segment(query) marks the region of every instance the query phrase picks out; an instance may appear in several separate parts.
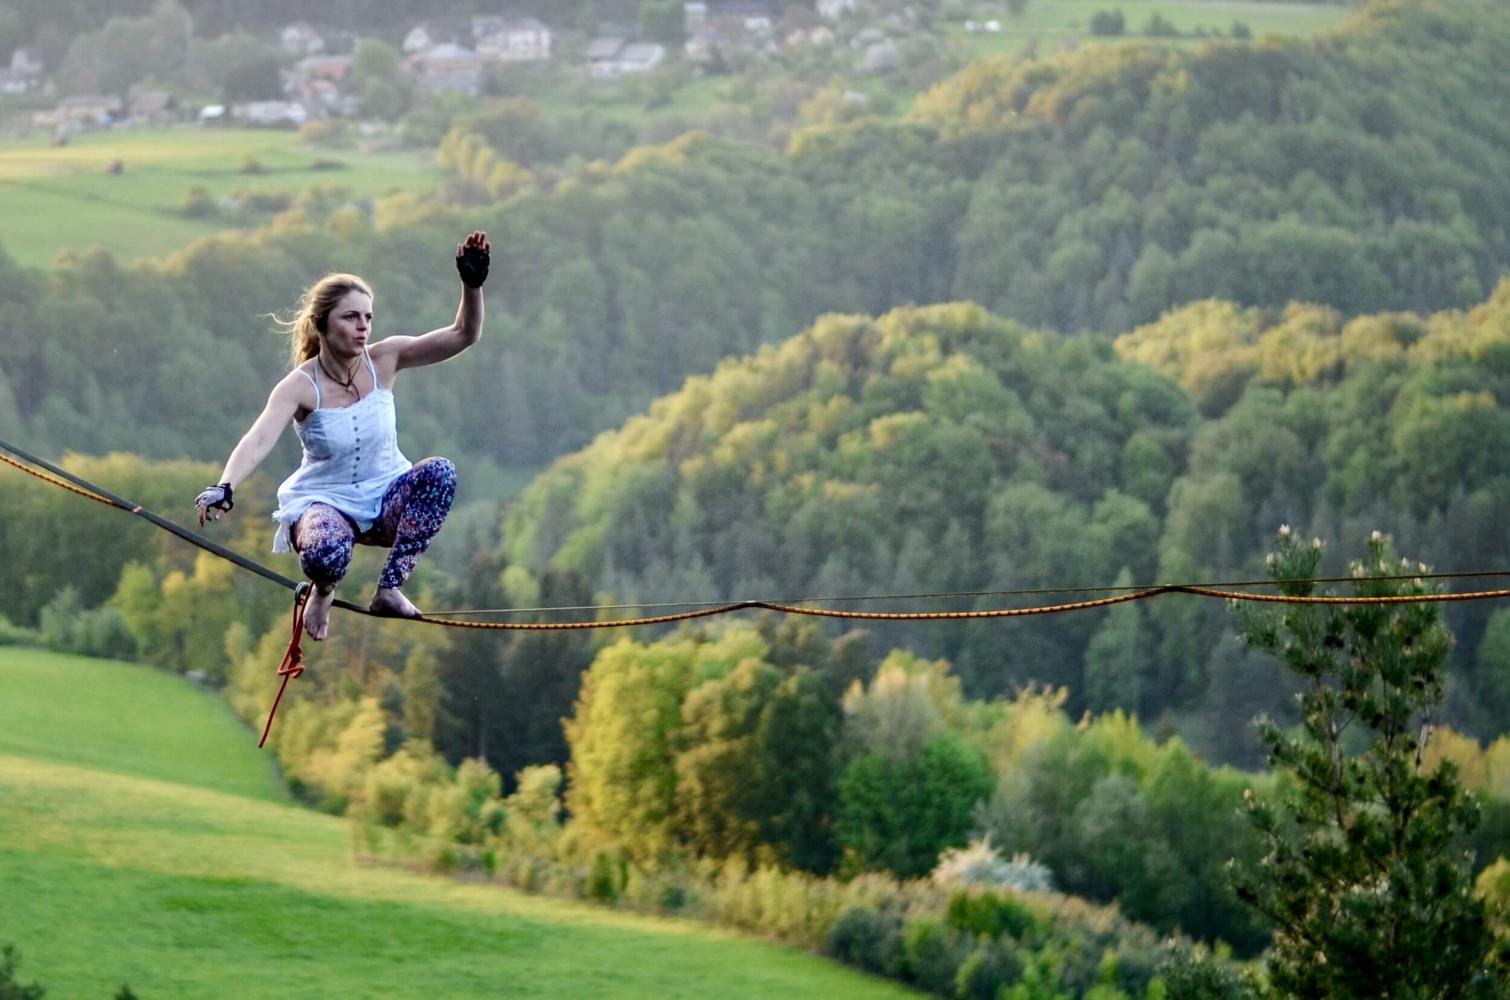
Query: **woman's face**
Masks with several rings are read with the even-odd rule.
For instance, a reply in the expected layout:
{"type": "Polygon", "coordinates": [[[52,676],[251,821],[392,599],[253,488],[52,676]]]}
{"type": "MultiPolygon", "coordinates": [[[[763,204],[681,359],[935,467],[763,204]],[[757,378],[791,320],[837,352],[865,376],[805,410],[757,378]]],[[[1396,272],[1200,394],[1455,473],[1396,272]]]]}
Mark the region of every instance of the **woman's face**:
{"type": "Polygon", "coordinates": [[[328,314],[326,326],[326,340],[332,350],[338,355],[351,356],[361,352],[369,339],[372,327],[373,315],[371,297],[354,289],[340,299],[328,314]]]}

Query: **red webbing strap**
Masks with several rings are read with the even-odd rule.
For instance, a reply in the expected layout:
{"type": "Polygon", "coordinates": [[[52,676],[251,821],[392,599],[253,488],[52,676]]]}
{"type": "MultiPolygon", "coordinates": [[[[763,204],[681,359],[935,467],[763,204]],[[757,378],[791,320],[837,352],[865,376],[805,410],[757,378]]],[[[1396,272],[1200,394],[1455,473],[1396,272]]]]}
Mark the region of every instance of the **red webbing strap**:
{"type": "Polygon", "coordinates": [[[311,585],[306,582],[298,585],[295,592],[290,643],[276,672],[283,679],[271,709],[264,729],[258,744],[259,749],[263,747],[269,735],[274,718],[289,681],[304,672],[301,644],[301,635],[303,631],[305,606],[312,591],[311,585]]]}

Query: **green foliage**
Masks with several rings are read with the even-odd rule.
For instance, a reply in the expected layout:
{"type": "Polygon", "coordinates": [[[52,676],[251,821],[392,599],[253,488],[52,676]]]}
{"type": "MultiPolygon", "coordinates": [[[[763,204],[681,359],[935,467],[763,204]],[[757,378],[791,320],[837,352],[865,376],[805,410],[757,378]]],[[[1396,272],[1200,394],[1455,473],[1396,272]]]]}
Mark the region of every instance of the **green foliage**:
{"type": "Polygon", "coordinates": [[[675,762],[678,822],[694,853],[716,860],[739,858],[752,865],[768,859],[822,872],[830,868],[832,855],[825,829],[831,802],[833,756],[839,724],[839,709],[821,680],[804,668],[786,678],[775,666],[749,658],[724,677],[706,681],[686,694],[675,762]]]}
{"type": "Polygon", "coordinates": [[[46,990],[39,983],[23,984],[18,979],[18,968],[20,961],[20,954],[13,944],[6,944],[0,951],[0,1000],[39,1000],[46,995],[46,990]]]}
{"type": "Polygon", "coordinates": [[[915,757],[898,761],[876,751],[857,758],[846,767],[838,782],[839,806],[834,828],[847,865],[855,870],[881,868],[907,878],[931,871],[942,849],[964,845],[971,828],[973,809],[991,792],[992,776],[984,758],[957,738],[946,733],[926,743],[915,757]]]}
{"type": "Polygon", "coordinates": [[[130,659],[136,653],[136,642],[124,618],[116,608],[108,605],[86,610],[82,606],[76,589],[66,585],[39,613],[38,633],[43,645],[54,650],[107,658],[130,659]]]}
{"type": "Polygon", "coordinates": [[[354,52],[350,71],[352,84],[361,100],[364,113],[372,117],[395,120],[406,111],[412,98],[412,86],[404,72],[401,54],[389,44],[375,38],[367,37],[359,42],[354,52]]]}
{"type": "Polygon", "coordinates": [[[1097,11],[1090,17],[1089,28],[1091,35],[1099,37],[1116,37],[1124,35],[1126,31],[1125,18],[1121,10],[1115,8],[1109,11],[1097,11]]]}
{"type": "MultiPolygon", "coordinates": [[[[1278,803],[1253,796],[1248,809],[1267,851],[1260,864],[1241,871],[1237,891],[1276,924],[1274,949],[1268,964],[1270,984],[1278,995],[1358,997],[1464,997],[1501,995],[1507,971],[1493,958],[1483,904],[1471,895],[1471,859],[1452,850],[1452,840],[1475,825],[1479,811],[1449,763],[1424,768],[1424,735],[1442,699],[1449,637],[1438,604],[1417,602],[1332,606],[1290,605],[1243,614],[1244,641],[1282,660],[1301,682],[1301,727],[1290,733],[1265,720],[1260,729],[1273,766],[1291,781],[1278,803]]],[[[1396,579],[1401,564],[1385,539],[1375,531],[1365,560],[1353,564],[1354,593],[1365,598],[1423,597],[1435,590],[1422,580],[1396,579]]],[[[1301,541],[1285,526],[1271,560],[1273,578],[1284,595],[1312,597],[1323,548],[1301,541]]]]}
{"type": "Polygon", "coordinates": [[[1258,844],[1238,812],[1244,790],[1253,780],[1228,769],[1207,769],[1176,739],[1159,746],[1125,716],[1117,712],[1074,727],[1061,725],[1019,753],[1016,762],[1003,768],[998,791],[985,817],[992,836],[1008,851],[1025,851],[1050,868],[1059,889],[1098,900],[1116,899],[1128,915],[1164,931],[1180,928],[1205,940],[1225,939],[1245,954],[1256,953],[1267,941],[1266,929],[1239,903],[1227,885],[1226,866],[1230,858],[1255,858],[1258,844]]]}

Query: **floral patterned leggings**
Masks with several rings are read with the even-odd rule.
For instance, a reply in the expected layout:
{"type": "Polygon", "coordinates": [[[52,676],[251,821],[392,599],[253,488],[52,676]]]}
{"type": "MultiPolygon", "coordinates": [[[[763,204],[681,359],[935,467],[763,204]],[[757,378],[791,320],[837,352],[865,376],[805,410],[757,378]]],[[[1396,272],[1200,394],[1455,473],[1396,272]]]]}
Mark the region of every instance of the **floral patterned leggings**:
{"type": "Polygon", "coordinates": [[[305,576],[323,588],[331,588],[346,575],[355,543],[392,548],[377,585],[381,588],[400,588],[440,528],[452,505],[457,485],[454,464],[445,458],[426,458],[397,478],[384,493],[379,516],[368,531],[358,533],[353,522],[334,508],[322,503],[313,503],[299,519],[292,534],[305,576]]]}

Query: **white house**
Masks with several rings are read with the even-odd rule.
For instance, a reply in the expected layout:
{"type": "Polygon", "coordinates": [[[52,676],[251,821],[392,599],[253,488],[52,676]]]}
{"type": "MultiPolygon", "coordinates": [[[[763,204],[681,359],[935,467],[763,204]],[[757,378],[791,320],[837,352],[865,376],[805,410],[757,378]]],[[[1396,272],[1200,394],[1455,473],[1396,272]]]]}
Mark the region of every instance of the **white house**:
{"type": "Polygon", "coordinates": [[[235,120],[251,125],[270,126],[296,126],[304,124],[308,119],[308,113],[302,105],[291,101],[255,101],[233,105],[230,116],[235,120]]]}
{"type": "Polygon", "coordinates": [[[596,37],[588,44],[585,54],[589,76],[596,78],[610,78],[617,75],[616,60],[621,50],[626,47],[625,38],[613,36],[596,37]]]}
{"type": "Polygon", "coordinates": [[[412,54],[424,51],[434,47],[435,42],[430,33],[427,25],[421,24],[410,29],[406,34],[401,45],[402,51],[406,54],[412,54]]]}
{"type": "Polygon", "coordinates": [[[664,46],[656,43],[640,43],[629,44],[620,52],[616,61],[618,74],[648,72],[656,68],[664,60],[666,52],[664,46]]]}
{"type": "Polygon", "coordinates": [[[482,59],[500,61],[545,61],[551,59],[553,36],[550,28],[535,18],[528,17],[517,20],[507,21],[500,19],[496,30],[477,39],[477,54],[482,59]]]}
{"type": "Polygon", "coordinates": [[[326,46],[324,38],[310,24],[303,22],[296,22],[286,26],[280,33],[280,47],[287,54],[299,58],[324,52],[326,46]]]}

